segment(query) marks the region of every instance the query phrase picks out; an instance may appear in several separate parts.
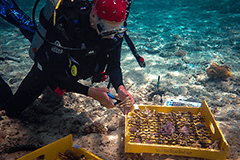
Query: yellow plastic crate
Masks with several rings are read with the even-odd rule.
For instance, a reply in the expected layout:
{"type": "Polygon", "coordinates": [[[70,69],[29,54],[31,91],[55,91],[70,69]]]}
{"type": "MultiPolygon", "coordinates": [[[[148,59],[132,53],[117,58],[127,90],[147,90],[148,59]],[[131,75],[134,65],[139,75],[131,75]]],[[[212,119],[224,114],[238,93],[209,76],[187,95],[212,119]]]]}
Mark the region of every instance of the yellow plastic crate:
{"type": "Polygon", "coordinates": [[[159,112],[169,113],[173,111],[176,112],[180,111],[183,112],[189,111],[193,114],[197,114],[197,113],[201,112],[202,117],[203,116],[207,126],[211,133],[211,137],[213,141],[220,139],[220,150],[212,149],[198,148],[174,145],[153,144],[133,143],[130,142],[130,134],[128,126],[128,117],[126,114],[125,119],[125,152],[132,153],[149,153],[173,155],[186,156],[193,157],[197,157],[209,159],[223,160],[226,159],[228,148],[229,146],[217,124],[207,104],[205,101],[203,101],[201,107],[178,107],[172,106],[168,107],[164,106],[142,105],[138,106],[140,110],[143,110],[146,106],[150,110],[156,109],[156,113],[159,112]]]}
{"type": "Polygon", "coordinates": [[[95,160],[102,160],[102,159],[91,153],[87,151],[82,148],[77,148],[73,146],[72,136],[70,133],[70,135],[54,142],[41,148],[26,155],[18,159],[19,160],[33,160],[38,157],[43,156],[44,156],[44,160],[61,160],[59,157],[59,153],[63,153],[62,154],[68,149],[76,153],[78,156],[83,155],[84,155],[86,159],[95,160]]]}

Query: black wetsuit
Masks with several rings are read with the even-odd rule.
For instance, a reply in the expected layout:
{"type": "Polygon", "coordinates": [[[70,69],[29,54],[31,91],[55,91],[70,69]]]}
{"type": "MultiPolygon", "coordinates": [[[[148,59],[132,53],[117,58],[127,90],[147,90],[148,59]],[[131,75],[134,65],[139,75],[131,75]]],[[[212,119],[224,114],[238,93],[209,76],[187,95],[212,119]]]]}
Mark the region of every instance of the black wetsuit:
{"type": "Polygon", "coordinates": [[[102,39],[95,30],[90,27],[89,17],[90,11],[83,16],[80,24],[78,24],[78,32],[72,32],[72,28],[67,27],[67,24],[59,22],[55,27],[47,29],[46,39],[61,45],[66,46],[82,48],[82,50],[76,51],[68,51],[57,48],[46,42],[39,48],[35,55],[35,63],[31,70],[22,82],[17,91],[5,104],[2,108],[6,110],[8,115],[16,115],[34,102],[47,86],[48,86],[53,90],[59,93],[64,90],[68,92],[74,92],[88,95],[88,91],[89,87],[76,82],[80,79],[84,79],[92,77],[93,81],[100,81],[102,71],[107,67],[106,73],[110,76],[110,80],[114,88],[116,89],[123,84],[122,79],[122,75],[120,65],[121,46],[123,38],[117,36],[113,39],[102,39]],[[74,37],[69,35],[76,35],[74,37]]]}

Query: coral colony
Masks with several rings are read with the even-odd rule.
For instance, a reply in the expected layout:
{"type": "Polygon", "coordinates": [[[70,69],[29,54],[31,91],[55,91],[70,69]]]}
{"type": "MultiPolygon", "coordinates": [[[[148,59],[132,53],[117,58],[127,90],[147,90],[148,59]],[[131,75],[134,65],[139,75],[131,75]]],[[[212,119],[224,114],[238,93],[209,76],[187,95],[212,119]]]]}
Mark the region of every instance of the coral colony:
{"type": "Polygon", "coordinates": [[[226,65],[219,66],[217,63],[213,63],[210,68],[207,69],[207,74],[209,78],[217,79],[216,78],[226,79],[232,76],[232,74],[230,70],[230,67],[226,65]]]}
{"type": "Polygon", "coordinates": [[[168,122],[166,125],[162,126],[161,131],[162,135],[172,135],[175,131],[175,129],[173,125],[172,126],[172,122],[168,122]]]}

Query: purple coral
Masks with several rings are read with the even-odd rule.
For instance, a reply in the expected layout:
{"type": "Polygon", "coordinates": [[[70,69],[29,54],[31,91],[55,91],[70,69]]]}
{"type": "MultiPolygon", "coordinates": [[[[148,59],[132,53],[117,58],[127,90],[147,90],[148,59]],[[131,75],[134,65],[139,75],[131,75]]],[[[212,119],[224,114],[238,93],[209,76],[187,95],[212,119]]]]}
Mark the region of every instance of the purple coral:
{"type": "Polygon", "coordinates": [[[170,122],[165,125],[163,126],[162,127],[161,129],[162,135],[170,135],[175,132],[175,129],[172,123],[173,122],[170,122]]]}
{"type": "Polygon", "coordinates": [[[134,127],[131,127],[129,130],[130,132],[134,133],[138,130],[134,127]]]}
{"type": "Polygon", "coordinates": [[[131,143],[140,143],[142,142],[138,139],[134,139],[136,140],[132,140],[131,143]]]}
{"type": "Polygon", "coordinates": [[[152,134],[156,137],[159,137],[158,133],[156,133],[152,134]]]}
{"type": "Polygon", "coordinates": [[[183,127],[179,129],[180,134],[181,133],[184,133],[186,135],[190,135],[191,130],[187,127],[185,126],[183,126],[183,127]]]}
{"type": "Polygon", "coordinates": [[[147,144],[153,144],[155,142],[149,141],[144,142],[147,144]]]}

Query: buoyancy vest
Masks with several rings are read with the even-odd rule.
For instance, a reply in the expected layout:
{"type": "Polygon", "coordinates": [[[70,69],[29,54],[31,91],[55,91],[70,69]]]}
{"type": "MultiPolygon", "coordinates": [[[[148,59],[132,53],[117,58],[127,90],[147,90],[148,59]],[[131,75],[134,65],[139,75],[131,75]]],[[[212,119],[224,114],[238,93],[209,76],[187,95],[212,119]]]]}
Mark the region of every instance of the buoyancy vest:
{"type": "MultiPolygon", "coordinates": [[[[40,68],[44,69],[50,73],[49,68],[54,71],[60,68],[58,67],[68,66],[69,68],[68,74],[74,78],[79,79],[84,79],[88,78],[92,76],[93,82],[99,82],[104,75],[100,74],[105,68],[108,60],[108,55],[106,50],[110,51],[115,48],[122,43],[122,39],[123,35],[133,54],[136,58],[138,62],[141,67],[145,67],[145,63],[142,57],[139,56],[132,42],[126,33],[120,36],[115,38],[114,42],[108,43],[110,42],[99,43],[101,38],[98,36],[96,31],[90,28],[89,17],[92,5],[92,0],[73,0],[79,4],[71,6],[70,0],[65,0],[66,4],[62,3],[56,13],[56,23],[53,27],[53,15],[51,18],[48,10],[53,11],[52,5],[45,5],[44,10],[45,14],[40,13],[40,20],[41,24],[39,28],[40,28],[47,39],[53,42],[57,45],[66,46],[70,48],[81,48],[80,51],[74,50],[68,51],[67,54],[62,54],[66,52],[62,49],[48,44],[42,40],[37,44],[35,40],[36,47],[32,44],[30,51],[30,56],[35,59],[38,64],[39,61],[40,68]],[[33,52],[40,49],[41,48],[43,53],[39,56],[34,56],[33,52]],[[69,62],[65,61],[69,58],[69,62]],[[105,52],[102,52],[103,50],[104,47],[105,52]],[[41,66],[42,65],[48,66],[47,67],[41,66]],[[57,63],[52,63],[55,61],[57,63]],[[44,47],[48,47],[47,49],[44,47]]],[[[131,3],[131,0],[128,0],[127,10],[127,17],[128,15],[131,3]]],[[[48,0],[47,4],[53,4],[57,2],[56,0],[48,0]]],[[[35,35],[38,39],[42,36],[35,35]]],[[[125,23],[126,26],[126,20],[125,23]]]]}
{"type": "Polygon", "coordinates": [[[79,4],[79,6],[74,6],[74,7],[62,5],[57,12],[56,23],[54,26],[52,25],[53,17],[48,20],[43,16],[43,9],[40,13],[40,22],[42,26],[46,29],[46,38],[57,45],[62,46],[68,46],[74,48],[81,48],[81,50],[64,50],[51,45],[46,42],[45,41],[36,53],[35,60],[41,69],[49,74],[60,69],[66,69],[68,75],[77,80],[92,77],[92,82],[97,82],[101,81],[104,75],[102,74],[108,63],[108,55],[110,51],[122,43],[122,38],[117,37],[113,40],[102,40],[95,30],[90,27],[89,16],[91,9],[91,5],[87,4],[79,4]],[[83,7],[79,12],[79,8],[83,7]]]}

